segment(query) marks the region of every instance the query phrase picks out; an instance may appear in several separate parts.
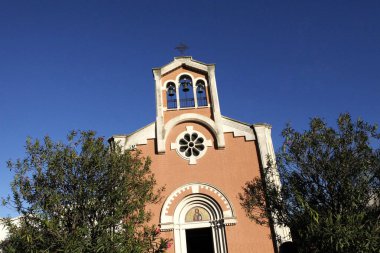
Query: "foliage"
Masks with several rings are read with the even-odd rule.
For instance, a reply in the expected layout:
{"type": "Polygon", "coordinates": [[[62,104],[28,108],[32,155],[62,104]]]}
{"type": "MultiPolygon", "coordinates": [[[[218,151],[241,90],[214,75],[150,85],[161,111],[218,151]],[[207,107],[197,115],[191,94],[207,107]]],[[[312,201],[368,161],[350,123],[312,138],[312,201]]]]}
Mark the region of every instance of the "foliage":
{"type": "Polygon", "coordinates": [[[156,187],[156,182],[150,168],[150,160],[141,158],[139,152],[124,152],[117,144],[110,149],[101,137],[96,137],[93,131],[82,131],[78,133],[73,132],[68,135],[68,143],[54,142],[47,136],[42,142],[28,139],[26,145],[26,158],[8,162],[8,166],[15,174],[12,184],[13,198],[8,204],[13,205],[20,214],[18,226],[7,220],[7,226],[11,234],[0,246],[6,252],[158,252],[164,252],[166,248],[170,246],[170,240],[159,238],[159,229],[146,225],[150,218],[150,212],[145,209],[147,204],[156,203],[160,200],[160,194],[163,189],[156,187]]]}
{"type": "Polygon", "coordinates": [[[342,114],[337,121],[337,128],[328,127],[324,121],[319,118],[313,118],[310,122],[310,129],[301,133],[289,126],[284,129],[282,134],[285,139],[282,149],[277,156],[277,165],[270,161],[262,176],[265,180],[256,178],[246,184],[239,196],[243,207],[250,218],[258,223],[267,225],[273,222],[288,226],[291,231],[292,237],[300,252],[380,252],[380,154],[379,143],[380,137],[376,127],[361,120],[353,122],[349,114],[342,114]],[[282,184],[281,189],[270,177],[275,171],[276,165],[282,184]]]}

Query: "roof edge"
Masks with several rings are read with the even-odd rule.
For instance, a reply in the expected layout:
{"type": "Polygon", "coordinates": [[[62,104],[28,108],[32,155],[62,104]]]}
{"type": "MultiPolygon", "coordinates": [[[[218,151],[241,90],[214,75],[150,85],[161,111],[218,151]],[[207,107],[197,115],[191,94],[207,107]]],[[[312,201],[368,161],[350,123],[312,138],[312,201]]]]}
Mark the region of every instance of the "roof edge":
{"type": "Polygon", "coordinates": [[[235,119],[229,118],[231,117],[223,116],[222,114],[222,118],[233,121],[234,122],[242,124],[247,126],[251,126],[253,125],[245,122],[243,122],[235,119]]]}
{"type": "Polygon", "coordinates": [[[206,66],[215,66],[215,64],[213,63],[206,63],[196,60],[193,59],[192,56],[177,56],[179,57],[174,57],[172,61],[160,67],[156,67],[152,68],[153,72],[155,70],[159,70],[164,68],[177,61],[180,61],[182,59],[188,60],[192,62],[200,64],[206,66]]]}
{"type": "Polygon", "coordinates": [[[152,122],[132,132],[128,134],[116,134],[111,136],[110,138],[115,138],[120,137],[118,138],[122,137],[126,137],[126,138],[143,130],[156,123],[154,122],[156,121],[152,122]]]}

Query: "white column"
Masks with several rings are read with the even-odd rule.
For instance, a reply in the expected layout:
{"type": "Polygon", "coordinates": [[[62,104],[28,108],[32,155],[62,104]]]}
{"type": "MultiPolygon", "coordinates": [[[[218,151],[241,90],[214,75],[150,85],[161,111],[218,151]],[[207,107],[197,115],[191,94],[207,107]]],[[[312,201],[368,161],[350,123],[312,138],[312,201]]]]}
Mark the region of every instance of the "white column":
{"type": "Polygon", "coordinates": [[[219,102],[215,74],[215,65],[211,65],[209,66],[208,67],[208,71],[210,86],[210,94],[213,113],[215,124],[216,124],[218,139],[217,147],[220,148],[224,148],[225,146],[224,134],[223,127],[222,119],[219,102]]]}
{"type": "MultiPolygon", "coordinates": [[[[268,160],[268,156],[274,163],[274,165],[269,172],[265,180],[272,182],[280,188],[281,188],[281,183],[278,171],[276,167],[275,160],[276,159],[271,136],[271,126],[267,124],[256,124],[253,125],[256,135],[261,161],[261,165],[263,169],[267,168],[268,160]]],[[[287,241],[291,241],[290,229],[288,227],[279,225],[276,221],[276,217],[272,216],[274,223],[274,229],[276,238],[281,240],[279,241],[282,243],[287,241]]],[[[278,245],[277,239],[276,241],[278,245]]]]}
{"type": "Polygon", "coordinates": [[[161,78],[161,75],[160,70],[154,69],[153,71],[155,80],[155,84],[156,112],[156,131],[157,149],[158,153],[165,153],[164,136],[163,130],[164,128],[163,105],[161,78]]]}

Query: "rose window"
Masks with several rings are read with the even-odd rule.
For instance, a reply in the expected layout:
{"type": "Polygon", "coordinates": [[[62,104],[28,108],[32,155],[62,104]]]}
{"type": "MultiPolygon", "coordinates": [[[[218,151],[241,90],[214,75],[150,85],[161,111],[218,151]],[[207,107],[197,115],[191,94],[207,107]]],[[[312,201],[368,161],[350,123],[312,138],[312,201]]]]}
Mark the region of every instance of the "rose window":
{"type": "Polygon", "coordinates": [[[189,133],[186,133],[183,138],[182,137],[179,141],[180,148],[179,149],[186,157],[190,157],[191,155],[195,156],[199,156],[200,152],[204,150],[205,149],[204,142],[204,138],[198,136],[198,134],[194,132],[190,135],[189,133]]]}
{"type": "Polygon", "coordinates": [[[183,158],[190,161],[190,164],[196,164],[196,159],[200,158],[205,154],[207,147],[212,145],[210,140],[206,140],[205,136],[199,132],[194,130],[192,126],[187,126],[186,128],[187,130],[178,136],[176,142],[171,144],[171,149],[176,149],[177,153],[183,158]]]}

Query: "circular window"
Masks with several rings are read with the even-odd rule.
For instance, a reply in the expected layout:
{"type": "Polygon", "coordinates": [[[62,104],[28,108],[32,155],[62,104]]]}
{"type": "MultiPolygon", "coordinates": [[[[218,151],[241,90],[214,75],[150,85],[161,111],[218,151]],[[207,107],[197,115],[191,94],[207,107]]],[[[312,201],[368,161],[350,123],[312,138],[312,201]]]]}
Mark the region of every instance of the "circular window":
{"type": "Polygon", "coordinates": [[[190,160],[190,164],[196,164],[196,160],[202,157],[206,153],[207,146],[211,146],[211,141],[206,139],[204,135],[197,131],[193,130],[193,127],[189,126],[185,128],[188,130],[184,132],[179,135],[176,140],[176,143],[172,143],[171,149],[176,149],[177,153],[183,158],[187,160],[190,160]]]}
{"type": "Polygon", "coordinates": [[[180,150],[186,157],[195,156],[195,157],[199,156],[200,152],[204,150],[205,149],[204,142],[204,138],[200,137],[197,132],[193,132],[191,135],[187,133],[179,140],[180,150]]]}

